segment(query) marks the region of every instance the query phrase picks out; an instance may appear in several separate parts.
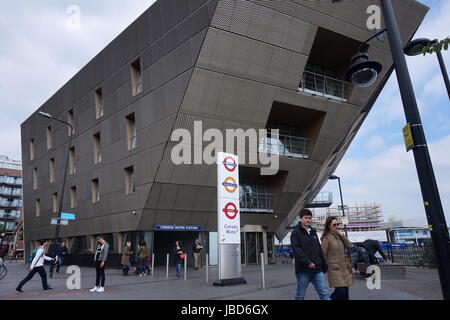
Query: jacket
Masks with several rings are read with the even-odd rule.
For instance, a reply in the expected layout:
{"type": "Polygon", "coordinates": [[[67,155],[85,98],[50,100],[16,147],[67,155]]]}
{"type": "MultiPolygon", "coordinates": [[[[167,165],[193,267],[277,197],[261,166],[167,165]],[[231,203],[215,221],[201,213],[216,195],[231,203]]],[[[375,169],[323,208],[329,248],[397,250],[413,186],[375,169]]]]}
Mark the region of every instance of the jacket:
{"type": "Polygon", "coordinates": [[[364,247],[370,255],[375,256],[376,252],[378,251],[383,258],[383,259],[387,260],[386,256],[380,246],[378,241],[377,240],[373,240],[370,239],[366,240],[358,246],[364,247]]]}
{"type": "Polygon", "coordinates": [[[147,257],[148,255],[148,250],[146,246],[139,246],[138,254],[138,258],[143,259],[147,257]]]}
{"type": "Polygon", "coordinates": [[[36,252],[35,257],[34,257],[30,266],[30,269],[32,269],[36,267],[42,267],[44,264],[44,260],[47,261],[51,261],[52,259],[52,258],[45,255],[45,252],[43,248],[41,247],[40,246],[36,252]]]}
{"type": "Polygon", "coordinates": [[[321,246],[315,229],[311,228],[310,234],[299,224],[294,229],[291,235],[291,245],[294,253],[295,261],[295,273],[312,272],[316,273],[323,272],[327,272],[328,266],[323,254],[321,246]],[[315,269],[308,268],[310,263],[314,263],[316,267],[315,269]]]}
{"type": "Polygon", "coordinates": [[[109,248],[109,244],[106,242],[102,245],[103,244],[98,244],[97,247],[97,249],[94,255],[94,261],[97,261],[97,253],[98,255],[98,260],[101,261],[106,262],[109,248]],[[100,248],[101,246],[101,249],[99,253],[97,252],[100,248]]]}
{"type": "Polygon", "coordinates": [[[351,248],[351,242],[342,234],[331,231],[326,236],[322,238],[322,249],[326,260],[329,266],[328,273],[328,281],[330,287],[349,287],[355,282],[349,271],[345,253],[345,248],[351,248]]]}
{"type": "Polygon", "coordinates": [[[198,243],[194,242],[193,245],[193,253],[200,253],[202,249],[202,247],[201,243],[198,243]],[[197,246],[199,246],[201,247],[197,249],[197,246]]]}
{"type": "Polygon", "coordinates": [[[130,262],[130,257],[132,254],[132,252],[131,247],[124,247],[123,251],[122,252],[121,265],[125,265],[125,266],[129,264],[130,262]]]}

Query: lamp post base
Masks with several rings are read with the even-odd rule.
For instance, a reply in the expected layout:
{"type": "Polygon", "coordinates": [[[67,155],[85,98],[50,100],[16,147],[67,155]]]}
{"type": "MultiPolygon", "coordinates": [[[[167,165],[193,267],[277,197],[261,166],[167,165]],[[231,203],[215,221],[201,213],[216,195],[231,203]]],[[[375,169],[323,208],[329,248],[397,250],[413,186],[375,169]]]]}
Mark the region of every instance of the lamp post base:
{"type": "Polygon", "coordinates": [[[231,279],[227,279],[217,280],[212,284],[215,286],[220,286],[220,287],[237,285],[246,284],[247,284],[247,281],[243,278],[235,278],[231,279]]]}

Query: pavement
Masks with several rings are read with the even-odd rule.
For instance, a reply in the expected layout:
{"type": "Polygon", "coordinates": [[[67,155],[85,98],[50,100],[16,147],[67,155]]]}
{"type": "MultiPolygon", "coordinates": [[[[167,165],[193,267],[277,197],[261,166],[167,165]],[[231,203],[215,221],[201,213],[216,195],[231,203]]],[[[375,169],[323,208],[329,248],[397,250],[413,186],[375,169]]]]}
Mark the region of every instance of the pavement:
{"type": "MultiPolygon", "coordinates": [[[[24,294],[18,294],[14,292],[15,286],[26,276],[28,264],[22,262],[14,263],[5,262],[9,272],[6,277],[0,281],[0,300],[292,300],[296,287],[294,268],[292,264],[269,265],[265,267],[266,291],[262,287],[262,275],[260,266],[242,266],[242,277],[247,280],[247,284],[227,287],[217,287],[212,285],[217,278],[217,266],[209,267],[209,282],[206,281],[206,268],[196,270],[189,267],[186,274],[187,280],[176,278],[174,268],[169,269],[169,278],[166,278],[166,268],[155,268],[153,276],[141,277],[131,276],[123,277],[120,269],[106,269],[106,284],[104,293],[92,293],[88,291],[95,285],[95,268],[81,268],[81,290],[69,290],[66,283],[71,274],[66,274],[67,267],[62,267],[59,274],[55,274],[53,279],[48,279],[49,285],[55,289],[47,292],[42,291],[41,279],[38,274],[23,287],[24,294]]],[[[407,268],[397,276],[381,276],[381,289],[369,289],[365,279],[357,276],[355,284],[350,288],[350,300],[442,300],[437,269],[425,269],[407,268]]],[[[311,284],[306,292],[306,300],[318,300],[318,296],[311,284]]],[[[47,265],[47,274],[49,269],[47,265]]]]}

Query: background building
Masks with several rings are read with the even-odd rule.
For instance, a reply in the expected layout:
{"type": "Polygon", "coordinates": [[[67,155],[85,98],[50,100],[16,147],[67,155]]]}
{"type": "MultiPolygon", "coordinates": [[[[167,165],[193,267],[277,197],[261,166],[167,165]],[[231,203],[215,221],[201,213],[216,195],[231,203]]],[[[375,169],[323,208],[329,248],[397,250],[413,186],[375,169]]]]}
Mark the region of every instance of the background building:
{"type": "Polygon", "coordinates": [[[0,155],[0,234],[5,233],[5,237],[0,240],[0,248],[2,248],[4,254],[10,254],[14,249],[19,250],[23,250],[22,213],[22,169],[21,162],[16,160],[12,160],[5,156],[0,155]]]}
{"type": "MultiPolygon", "coordinates": [[[[69,172],[62,211],[76,213],[77,219],[61,229],[61,236],[67,240],[72,253],[80,253],[94,246],[96,235],[105,233],[113,253],[119,253],[128,239],[135,243],[144,240],[155,255],[156,265],[165,263],[166,253],[171,251],[176,240],[182,240],[188,253],[195,238],[200,237],[214,264],[217,260],[217,221],[216,166],[205,164],[174,164],[170,156],[177,143],[169,139],[175,129],[185,129],[195,137],[194,122],[201,120],[203,131],[211,128],[220,129],[225,137],[225,129],[280,129],[279,139],[269,135],[258,142],[258,154],[277,150],[280,155],[279,172],[271,176],[260,175],[261,163],[251,164],[242,160],[256,155],[245,146],[235,145],[233,152],[240,156],[240,182],[242,238],[241,254],[243,263],[259,263],[259,253],[264,251],[267,261],[273,258],[275,234],[281,239],[301,208],[313,200],[336,168],[393,70],[389,43],[371,42],[367,49],[370,56],[383,63],[383,70],[373,87],[360,88],[344,81],[345,72],[360,44],[373,35],[367,28],[367,7],[378,1],[344,1],[336,4],[327,1],[163,0],[155,3],[42,106],[38,109],[73,124],[75,130],[34,113],[21,125],[26,221],[26,238],[33,247],[40,238],[52,238],[55,231],[49,220],[57,216],[69,139],[73,135],[69,153],[69,172]],[[184,229],[189,231],[166,231],[184,229]]],[[[417,29],[428,9],[416,1],[395,1],[403,42],[407,42],[417,29]]],[[[182,141],[193,150],[201,152],[199,143],[182,141]]]]}

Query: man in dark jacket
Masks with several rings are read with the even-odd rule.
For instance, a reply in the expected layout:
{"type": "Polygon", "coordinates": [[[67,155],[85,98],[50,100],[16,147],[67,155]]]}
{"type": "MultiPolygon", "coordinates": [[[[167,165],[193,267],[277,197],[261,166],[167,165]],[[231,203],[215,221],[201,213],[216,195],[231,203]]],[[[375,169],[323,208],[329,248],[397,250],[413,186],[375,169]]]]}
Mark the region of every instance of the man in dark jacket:
{"type": "Polygon", "coordinates": [[[304,300],[306,290],[310,282],[313,284],[321,300],[330,300],[328,284],[324,274],[328,271],[328,266],[325,260],[317,234],[315,229],[310,227],[311,223],[312,215],[311,211],[307,209],[302,209],[299,214],[300,218],[300,222],[294,229],[291,235],[291,245],[294,252],[295,260],[295,270],[297,281],[297,288],[294,300],[304,300]]]}
{"type": "Polygon", "coordinates": [[[375,255],[378,251],[382,257],[385,261],[389,261],[380,246],[379,242],[376,240],[369,239],[362,242],[363,243],[357,245],[357,249],[356,250],[357,256],[355,266],[357,262],[364,262],[366,269],[372,264],[376,264],[379,262],[378,261],[375,256],[375,255]]]}

